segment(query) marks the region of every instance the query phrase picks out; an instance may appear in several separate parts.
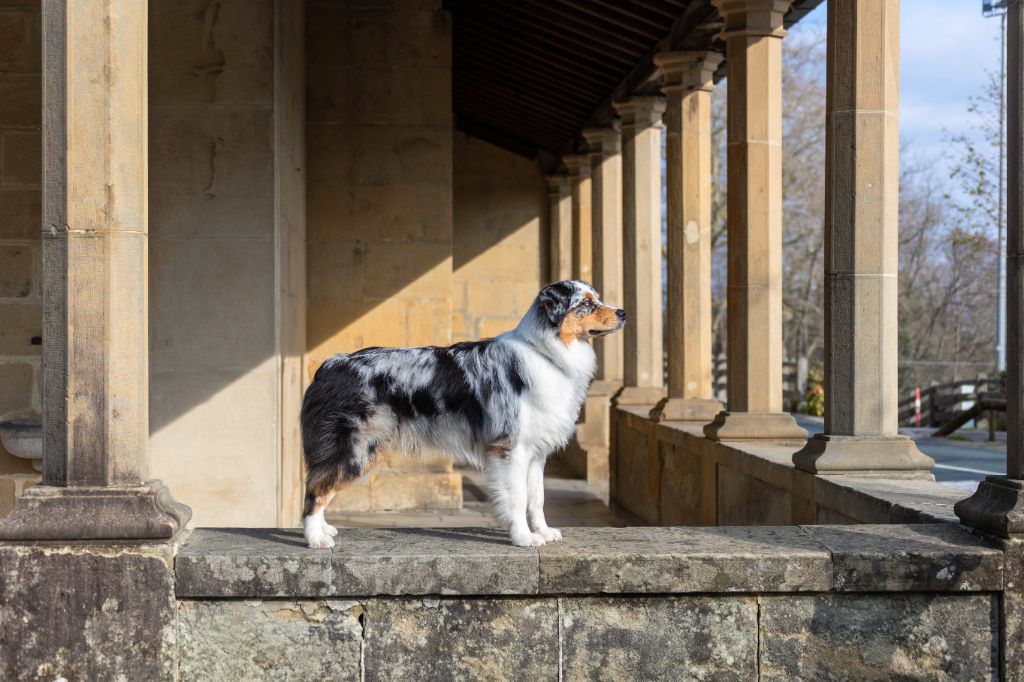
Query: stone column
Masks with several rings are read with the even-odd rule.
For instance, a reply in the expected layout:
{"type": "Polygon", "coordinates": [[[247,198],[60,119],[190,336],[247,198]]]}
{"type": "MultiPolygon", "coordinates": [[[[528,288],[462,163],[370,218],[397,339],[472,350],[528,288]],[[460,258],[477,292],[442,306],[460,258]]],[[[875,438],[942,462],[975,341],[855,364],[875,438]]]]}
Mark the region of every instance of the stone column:
{"type": "MultiPolygon", "coordinates": [[[[590,152],[592,203],[593,284],[606,302],[618,306],[623,304],[622,201],[622,176],[621,135],[615,127],[586,129],[582,132],[590,152]]],[[[595,340],[598,365],[595,383],[621,385],[623,374],[623,334],[614,334],[595,340]]]]}
{"type": "Polygon", "coordinates": [[[714,52],[671,52],[656,55],[654,59],[663,76],[667,104],[666,121],[666,167],[668,340],[668,394],[651,413],[652,419],[711,422],[723,407],[712,395],[711,260],[711,156],[712,152],[711,93],[714,87],[713,74],[724,57],[714,52]]]}
{"type": "MultiPolygon", "coordinates": [[[[1021,395],[1024,390],[1024,120],[1024,100],[1024,3],[1010,3],[1007,19],[1007,245],[1007,402],[1007,476],[988,476],[971,497],[956,504],[955,512],[964,523],[1002,537],[1024,540],[1024,400],[1021,395]]],[[[1021,642],[1018,628],[1014,630],[1014,643],[1021,642]]],[[[1016,556],[1022,556],[1020,542],[1016,542],[1016,556]]],[[[1018,605],[1018,614],[1024,606],[1018,605]]]]}
{"type": "Polygon", "coordinates": [[[782,314],[781,259],[782,236],[781,95],[783,18],[791,0],[712,0],[726,23],[722,36],[727,48],[728,124],[728,332],[727,336],[729,411],[720,413],[704,430],[706,436],[715,440],[744,440],[753,439],[802,440],[807,435],[782,408],[782,314]]]}
{"type": "Polygon", "coordinates": [[[621,118],[622,134],[623,198],[623,306],[629,316],[624,331],[624,388],[618,397],[618,405],[653,405],[663,397],[662,283],[661,224],[661,154],[660,135],[665,102],[659,97],[635,97],[614,105],[621,118]]]}
{"type": "Polygon", "coordinates": [[[815,436],[792,458],[797,467],[818,474],[867,473],[931,479],[932,460],[918,450],[913,440],[898,434],[898,318],[897,314],[899,142],[898,119],[899,81],[899,0],[831,0],[828,7],[825,239],[825,432],[815,436]]]}
{"type": "Polygon", "coordinates": [[[44,483],[28,490],[0,525],[0,538],[25,540],[152,539],[172,537],[190,517],[189,508],[175,502],[161,481],[147,481],[148,401],[147,297],[147,6],[146,2],[49,1],[43,5],[43,235],[44,483]]]}
{"type": "Polygon", "coordinates": [[[565,156],[562,161],[569,171],[572,218],[572,278],[590,282],[592,278],[592,220],[591,173],[589,156],[585,154],[565,156]]]}
{"type": "Polygon", "coordinates": [[[563,175],[550,175],[545,177],[548,186],[549,198],[549,227],[550,231],[549,254],[549,280],[553,282],[572,278],[572,201],[569,178],[563,175]]]}

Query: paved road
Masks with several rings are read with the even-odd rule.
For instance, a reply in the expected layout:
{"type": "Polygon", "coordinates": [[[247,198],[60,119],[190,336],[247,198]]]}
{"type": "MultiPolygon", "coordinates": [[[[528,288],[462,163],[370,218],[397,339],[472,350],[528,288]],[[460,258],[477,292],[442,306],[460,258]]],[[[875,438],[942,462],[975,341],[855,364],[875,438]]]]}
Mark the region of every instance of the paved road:
{"type": "MultiPolygon", "coordinates": [[[[920,450],[934,459],[936,463],[934,473],[937,481],[971,492],[975,490],[978,483],[989,474],[1005,474],[1005,433],[998,434],[1000,440],[995,443],[987,443],[987,434],[964,431],[959,432],[965,440],[955,440],[931,437],[932,429],[901,429],[902,433],[914,438],[920,450]]],[[[823,431],[823,419],[804,415],[794,415],[800,425],[811,433],[823,431]]]]}

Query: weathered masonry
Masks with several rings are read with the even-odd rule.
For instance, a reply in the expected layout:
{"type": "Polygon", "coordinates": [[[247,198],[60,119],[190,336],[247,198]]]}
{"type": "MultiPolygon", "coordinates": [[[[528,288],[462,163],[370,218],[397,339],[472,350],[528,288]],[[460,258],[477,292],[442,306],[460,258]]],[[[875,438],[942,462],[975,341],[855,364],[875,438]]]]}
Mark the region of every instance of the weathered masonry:
{"type": "MultiPolygon", "coordinates": [[[[0,455],[0,677],[6,679],[683,679],[1024,679],[1024,428],[1021,286],[1009,287],[1007,476],[990,477],[968,498],[933,481],[930,460],[896,430],[899,0],[827,0],[826,429],[809,437],[782,408],[782,50],[787,30],[820,0],[182,0],[0,0],[0,430],[14,436],[0,455]],[[543,282],[585,277],[631,313],[625,334],[598,341],[599,369],[566,462],[649,528],[565,528],[565,542],[533,550],[510,547],[498,531],[471,529],[344,530],[333,552],[307,550],[296,530],[302,472],[297,417],[303,386],[329,354],[365,346],[443,343],[492,335],[513,327],[543,282]],[[711,387],[710,92],[728,90],[728,401],[721,405],[711,387]],[[664,292],[660,192],[667,184],[664,292]]],[[[440,452],[428,461],[391,458],[335,502],[335,510],[453,509],[462,504],[462,478],[440,452]]],[[[1013,2],[1008,18],[1010,283],[1024,271],[1024,105],[1024,6],[1013,2]]]]}

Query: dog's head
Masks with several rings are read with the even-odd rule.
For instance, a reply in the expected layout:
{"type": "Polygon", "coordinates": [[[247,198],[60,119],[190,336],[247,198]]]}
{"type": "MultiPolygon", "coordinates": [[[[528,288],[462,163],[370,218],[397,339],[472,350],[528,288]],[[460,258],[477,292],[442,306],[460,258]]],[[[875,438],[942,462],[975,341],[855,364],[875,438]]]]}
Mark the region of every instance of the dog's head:
{"type": "Polygon", "coordinates": [[[618,330],[624,326],[626,318],[625,311],[603,303],[595,289],[587,283],[580,280],[567,280],[547,285],[538,296],[538,304],[546,320],[564,344],[568,346],[575,340],[602,336],[618,330]]]}

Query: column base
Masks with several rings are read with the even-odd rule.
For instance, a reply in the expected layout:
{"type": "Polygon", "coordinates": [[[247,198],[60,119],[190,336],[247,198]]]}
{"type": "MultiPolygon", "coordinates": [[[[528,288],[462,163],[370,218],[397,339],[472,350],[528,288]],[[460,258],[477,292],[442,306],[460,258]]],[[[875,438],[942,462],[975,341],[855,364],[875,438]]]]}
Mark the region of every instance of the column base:
{"type": "Polygon", "coordinates": [[[659,387],[646,387],[624,386],[620,392],[614,397],[614,404],[619,405],[656,405],[665,395],[666,389],[659,387]]]}
{"type": "Polygon", "coordinates": [[[954,511],[964,524],[1001,537],[1008,538],[1024,534],[1024,480],[1014,479],[1004,476],[988,476],[980,485],[973,495],[955,504],[954,511]]]}
{"type": "Polygon", "coordinates": [[[673,398],[669,397],[661,400],[650,412],[651,419],[658,421],[693,421],[705,423],[713,421],[717,415],[723,411],[723,407],[719,401],[706,398],[673,398]]]}
{"type": "Polygon", "coordinates": [[[805,447],[793,455],[793,463],[798,469],[821,475],[849,475],[912,479],[935,480],[931,472],[935,462],[919,450],[913,440],[904,436],[841,436],[818,433],[806,442],[805,447]]]}
{"type": "Polygon", "coordinates": [[[37,485],[25,491],[9,515],[0,520],[0,540],[148,540],[173,538],[191,518],[191,508],[173,499],[167,486],[160,480],[151,480],[140,486],[130,487],[57,486],[37,485]]]}
{"type": "Polygon", "coordinates": [[[806,431],[798,426],[790,414],[782,412],[738,412],[722,411],[716,415],[713,422],[705,425],[703,429],[706,438],[716,441],[737,441],[764,440],[804,442],[807,437],[806,431]]]}

